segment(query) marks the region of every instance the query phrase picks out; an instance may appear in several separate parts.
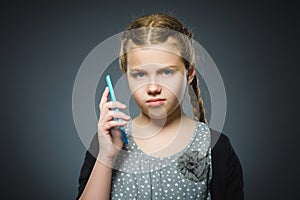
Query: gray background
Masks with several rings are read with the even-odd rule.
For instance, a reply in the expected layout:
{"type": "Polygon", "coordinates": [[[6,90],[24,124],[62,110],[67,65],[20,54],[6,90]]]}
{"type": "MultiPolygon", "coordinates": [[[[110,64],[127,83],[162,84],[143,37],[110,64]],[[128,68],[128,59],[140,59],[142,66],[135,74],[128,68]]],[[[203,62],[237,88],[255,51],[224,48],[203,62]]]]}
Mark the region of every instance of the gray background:
{"type": "Polygon", "coordinates": [[[228,102],[227,116],[223,133],[229,136],[242,164],[245,178],[245,192],[247,199],[296,199],[300,197],[298,189],[299,169],[299,140],[298,113],[299,87],[296,68],[299,54],[299,10],[293,1],[285,1],[281,3],[254,1],[239,3],[204,1],[135,1],[131,0],[115,2],[73,2],[66,3],[50,2],[14,2],[1,5],[1,146],[1,199],[74,199],[77,193],[77,185],[79,173],[85,153],[85,149],[76,132],[72,114],[72,88],[77,71],[87,54],[99,43],[112,35],[124,30],[133,18],[146,14],[158,12],[172,12],[194,31],[196,39],[208,52],[216,63],[222,75],[226,89],[228,102]]]}

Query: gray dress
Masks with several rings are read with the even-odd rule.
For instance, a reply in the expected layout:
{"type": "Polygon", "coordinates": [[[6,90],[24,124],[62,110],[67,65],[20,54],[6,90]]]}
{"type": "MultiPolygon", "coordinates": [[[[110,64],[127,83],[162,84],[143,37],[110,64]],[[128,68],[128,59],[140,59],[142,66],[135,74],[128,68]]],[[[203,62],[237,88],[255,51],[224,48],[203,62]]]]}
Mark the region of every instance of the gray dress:
{"type": "Polygon", "coordinates": [[[193,136],[187,146],[181,151],[169,157],[159,158],[150,156],[142,152],[133,139],[131,132],[131,121],[127,124],[126,132],[128,139],[128,144],[120,152],[116,160],[113,171],[111,189],[111,199],[198,199],[210,199],[209,185],[212,177],[212,168],[209,127],[205,124],[201,122],[197,122],[193,136]]]}

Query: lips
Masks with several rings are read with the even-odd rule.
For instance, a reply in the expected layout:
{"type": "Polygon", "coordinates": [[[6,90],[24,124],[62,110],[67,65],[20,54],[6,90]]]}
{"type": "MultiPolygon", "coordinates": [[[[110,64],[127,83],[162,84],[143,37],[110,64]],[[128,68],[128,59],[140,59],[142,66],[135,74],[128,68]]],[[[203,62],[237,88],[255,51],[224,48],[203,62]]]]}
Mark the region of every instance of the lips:
{"type": "Polygon", "coordinates": [[[165,101],[165,99],[157,98],[153,99],[150,99],[146,101],[149,106],[158,106],[162,105],[165,101]]]}

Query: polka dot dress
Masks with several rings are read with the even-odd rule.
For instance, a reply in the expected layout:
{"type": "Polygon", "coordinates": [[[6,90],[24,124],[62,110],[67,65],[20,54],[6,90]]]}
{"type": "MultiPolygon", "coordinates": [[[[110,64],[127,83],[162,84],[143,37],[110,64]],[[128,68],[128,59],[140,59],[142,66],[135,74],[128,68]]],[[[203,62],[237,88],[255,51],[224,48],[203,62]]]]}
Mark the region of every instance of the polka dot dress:
{"type": "Polygon", "coordinates": [[[209,186],[212,176],[212,170],[210,142],[210,135],[208,125],[198,121],[192,138],[186,148],[176,154],[168,157],[160,158],[150,156],[142,152],[133,139],[131,132],[131,120],[127,126],[126,131],[128,138],[128,143],[119,154],[116,160],[112,176],[111,195],[111,199],[121,200],[128,199],[155,199],[159,200],[164,199],[211,199],[209,190],[209,186]]]}

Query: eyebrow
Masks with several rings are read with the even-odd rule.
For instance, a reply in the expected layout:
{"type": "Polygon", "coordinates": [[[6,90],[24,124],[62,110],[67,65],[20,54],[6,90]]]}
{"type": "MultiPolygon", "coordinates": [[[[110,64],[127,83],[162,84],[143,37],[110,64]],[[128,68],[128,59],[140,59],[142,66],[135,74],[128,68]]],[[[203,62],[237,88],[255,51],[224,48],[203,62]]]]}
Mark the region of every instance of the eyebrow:
{"type": "MultiPolygon", "coordinates": [[[[162,70],[172,68],[176,70],[178,69],[178,66],[176,65],[169,65],[165,66],[158,70],[162,70]]],[[[137,72],[146,71],[144,69],[133,69],[129,71],[135,72],[137,72]]]]}
{"type": "Polygon", "coordinates": [[[134,72],[140,72],[145,70],[139,69],[133,69],[129,71],[134,72]]]}

